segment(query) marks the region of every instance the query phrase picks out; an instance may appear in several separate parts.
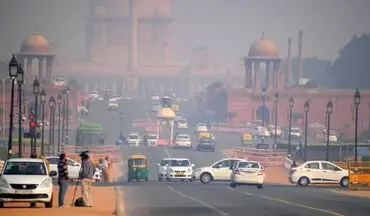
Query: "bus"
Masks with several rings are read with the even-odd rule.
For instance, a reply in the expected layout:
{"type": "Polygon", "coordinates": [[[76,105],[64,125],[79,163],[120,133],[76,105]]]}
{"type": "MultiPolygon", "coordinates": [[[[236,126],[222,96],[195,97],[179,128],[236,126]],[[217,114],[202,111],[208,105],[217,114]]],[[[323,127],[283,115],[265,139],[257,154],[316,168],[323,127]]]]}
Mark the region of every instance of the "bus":
{"type": "Polygon", "coordinates": [[[100,145],[104,145],[106,137],[104,132],[103,129],[102,125],[99,124],[81,123],[77,129],[76,134],[76,145],[81,147],[86,148],[89,146],[100,145]]]}

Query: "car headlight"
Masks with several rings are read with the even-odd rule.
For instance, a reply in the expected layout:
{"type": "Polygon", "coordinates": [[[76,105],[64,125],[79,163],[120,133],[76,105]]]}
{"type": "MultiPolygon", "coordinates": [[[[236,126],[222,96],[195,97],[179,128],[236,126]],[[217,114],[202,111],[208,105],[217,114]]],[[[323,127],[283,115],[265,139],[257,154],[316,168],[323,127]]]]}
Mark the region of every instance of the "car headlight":
{"type": "Polygon", "coordinates": [[[51,186],[52,182],[50,178],[48,178],[44,180],[43,181],[40,185],[41,188],[47,188],[51,186]]]}
{"type": "Polygon", "coordinates": [[[168,171],[166,172],[172,173],[174,171],[170,168],[166,170],[168,171]]]}
{"type": "Polygon", "coordinates": [[[0,178],[0,187],[3,188],[9,188],[9,185],[5,179],[0,178]]]}
{"type": "Polygon", "coordinates": [[[189,173],[193,172],[192,171],[192,169],[190,168],[186,171],[189,173]]]}

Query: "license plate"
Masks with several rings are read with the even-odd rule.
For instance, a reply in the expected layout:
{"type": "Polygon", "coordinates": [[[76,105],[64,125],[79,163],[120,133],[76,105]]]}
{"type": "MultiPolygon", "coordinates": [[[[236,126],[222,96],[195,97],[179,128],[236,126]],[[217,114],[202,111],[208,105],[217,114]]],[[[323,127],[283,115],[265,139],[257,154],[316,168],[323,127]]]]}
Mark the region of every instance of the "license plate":
{"type": "Polygon", "coordinates": [[[15,194],[33,194],[33,190],[15,190],[15,194]]]}
{"type": "Polygon", "coordinates": [[[185,177],[185,175],[175,175],[175,177],[185,177]]]}

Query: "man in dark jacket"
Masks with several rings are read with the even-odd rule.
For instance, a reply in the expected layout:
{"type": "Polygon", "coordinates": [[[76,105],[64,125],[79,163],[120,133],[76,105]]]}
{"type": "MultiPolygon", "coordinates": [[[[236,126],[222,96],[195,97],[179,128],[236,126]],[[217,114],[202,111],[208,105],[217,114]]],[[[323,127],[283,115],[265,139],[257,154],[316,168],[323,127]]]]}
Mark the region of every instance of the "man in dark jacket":
{"type": "Polygon", "coordinates": [[[84,152],[80,154],[80,155],[82,162],[82,170],[80,174],[81,184],[81,189],[82,197],[87,207],[92,207],[91,191],[91,187],[95,170],[95,167],[89,156],[86,152],[84,152]]]}
{"type": "Polygon", "coordinates": [[[59,194],[58,201],[59,207],[63,207],[64,205],[64,200],[65,196],[68,186],[68,182],[69,178],[67,160],[66,161],[66,156],[63,152],[62,154],[60,154],[58,165],[58,176],[59,194]]]}

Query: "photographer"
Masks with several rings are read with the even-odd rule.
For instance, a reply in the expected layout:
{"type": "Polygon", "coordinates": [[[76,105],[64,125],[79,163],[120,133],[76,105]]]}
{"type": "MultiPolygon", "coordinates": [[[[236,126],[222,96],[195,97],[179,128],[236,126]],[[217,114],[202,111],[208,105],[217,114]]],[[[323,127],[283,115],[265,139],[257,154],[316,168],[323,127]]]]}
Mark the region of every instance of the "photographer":
{"type": "Polygon", "coordinates": [[[81,189],[82,197],[87,207],[92,207],[91,191],[91,187],[95,170],[95,167],[89,156],[86,152],[82,152],[80,155],[82,162],[82,169],[80,174],[81,184],[81,189]]]}

